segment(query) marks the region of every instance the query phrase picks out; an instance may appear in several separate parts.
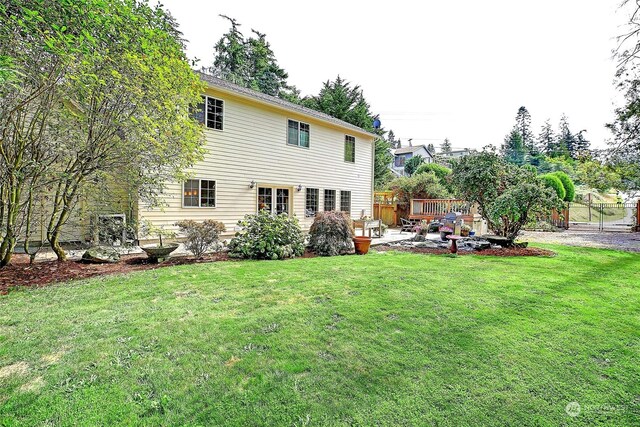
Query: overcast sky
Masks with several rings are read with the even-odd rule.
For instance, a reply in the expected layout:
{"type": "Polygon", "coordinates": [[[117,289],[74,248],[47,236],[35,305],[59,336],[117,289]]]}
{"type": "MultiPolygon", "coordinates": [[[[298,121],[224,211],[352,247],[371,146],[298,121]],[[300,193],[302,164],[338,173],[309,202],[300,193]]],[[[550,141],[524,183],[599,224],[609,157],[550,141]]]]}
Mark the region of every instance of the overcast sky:
{"type": "Polygon", "coordinates": [[[439,144],[448,136],[454,148],[479,148],[488,144],[499,145],[513,125],[517,109],[524,104],[531,113],[535,135],[547,118],[556,126],[563,112],[567,115],[573,132],[587,129],[586,137],[597,147],[609,136],[604,124],[611,120],[615,101],[619,96],[614,86],[615,63],[610,54],[627,18],[624,11],[619,11],[617,0],[523,0],[393,1],[248,1],[162,0],[177,19],[188,42],[188,56],[200,58],[200,65],[211,65],[213,58],[213,45],[230,26],[219,14],[231,16],[241,23],[241,30],[247,37],[253,28],[266,34],[280,64],[289,74],[289,83],[297,86],[304,95],[317,94],[323,82],[339,75],[362,88],[373,113],[379,113],[384,128],[393,130],[403,141],[413,137],[413,144],[439,144]]]}

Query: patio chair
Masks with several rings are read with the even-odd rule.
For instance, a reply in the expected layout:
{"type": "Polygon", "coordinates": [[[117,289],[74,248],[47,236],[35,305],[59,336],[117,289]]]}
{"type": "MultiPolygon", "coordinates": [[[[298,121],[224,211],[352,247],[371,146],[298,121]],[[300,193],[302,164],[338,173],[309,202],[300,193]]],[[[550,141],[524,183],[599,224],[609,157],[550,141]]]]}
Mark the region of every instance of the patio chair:
{"type": "Polygon", "coordinates": [[[454,212],[450,212],[446,214],[441,222],[442,225],[449,227],[453,229],[454,229],[456,220],[462,215],[459,213],[454,212]]]}
{"type": "Polygon", "coordinates": [[[399,234],[402,234],[402,232],[407,231],[413,233],[415,230],[416,224],[413,222],[404,218],[401,218],[401,229],[399,234]]]}

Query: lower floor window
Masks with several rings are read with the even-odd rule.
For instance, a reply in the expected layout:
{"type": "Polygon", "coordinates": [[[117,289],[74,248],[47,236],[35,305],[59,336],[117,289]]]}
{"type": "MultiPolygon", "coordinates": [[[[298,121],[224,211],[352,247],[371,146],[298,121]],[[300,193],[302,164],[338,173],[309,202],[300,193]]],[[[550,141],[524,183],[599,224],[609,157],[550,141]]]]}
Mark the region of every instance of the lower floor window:
{"type": "Polygon", "coordinates": [[[183,188],[183,207],[216,207],[216,180],[196,179],[190,179],[185,181],[183,188]]]}
{"type": "Polygon", "coordinates": [[[336,191],[334,190],[326,190],[325,188],[324,193],[324,211],[334,211],[336,208],[336,191]]]}
{"type": "Polygon", "coordinates": [[[272,212],[272,189],[270,188],[258,187],[258,211],[267,210],[265,211],[272,212]]]}
{"type": "Polygon", "coordinates": [[[283,214],[281,213],[289,214],[289,189],[276,189],[276,214],[283,214]]]}
{"type": "Polygon", "coordinates": [[[313,217],[319,209],[319,189],[315,188],[306,188],[305,216],[306,217],[313,217]]]}
{"type": "Polygon", "coordinates": [[[347,213],[351,213],[351,191],[341,191],[340,194],[340,210],[347,213]]]}
{"type": "Polygon", "coordinates": [[[290,190],[286,188],[281,188],[259,187],[258,190],[258,197],[257,206],[259,212],[263,210],[275,214],[289,214],[290,210],[290,190]]]}

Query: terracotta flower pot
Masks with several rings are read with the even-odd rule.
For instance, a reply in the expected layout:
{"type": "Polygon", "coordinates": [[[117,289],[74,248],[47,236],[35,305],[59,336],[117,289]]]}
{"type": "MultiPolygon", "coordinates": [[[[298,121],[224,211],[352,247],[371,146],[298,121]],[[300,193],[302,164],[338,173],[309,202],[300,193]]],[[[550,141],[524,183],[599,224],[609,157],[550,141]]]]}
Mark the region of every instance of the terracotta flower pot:
{"type": "Polygon", "coordinates": [[[372,238],[365,236],[357,236],[353,238],[353,240],[356,254],[358,254],[362,255],[367,254],[371,243],[372,238]]]}

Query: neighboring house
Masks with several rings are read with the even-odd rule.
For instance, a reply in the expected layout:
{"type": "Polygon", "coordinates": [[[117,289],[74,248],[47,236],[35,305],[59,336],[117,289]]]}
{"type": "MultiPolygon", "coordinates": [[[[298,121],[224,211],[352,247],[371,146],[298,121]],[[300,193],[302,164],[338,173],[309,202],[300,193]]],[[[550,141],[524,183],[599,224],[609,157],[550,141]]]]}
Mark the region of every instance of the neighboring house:
{"type": "Polygon", "coordinates": [[[208,87],[196,117],[205,125],[206,151],[205,158],[190,169],[191,177],[185,183],[176,182],[167,184],[162,199],[165,207],[152,209],[141,205],[138,217],[172,229],[176,221],[184,219],[202,220],[213,219],[224,223],[228,234],[234,233],[237,222],[245,216],[263,210],[278,214],[284,213],[298,218],[304,230],[309,228],[316,212],[338,210],[349,212],[353,218],[359,218],[361,214],[372,215],[374,142],[376,135],[325,114],[203,74],[200,75],[208,87]]]}
{"type": "Polygon", "coordinates": [[[467,156],[472,154],[476,152],[476,150],[465,148],[464,149],[454,150],[453,150],[448,153],[439,153],[442,157],[449,158],[459,158],[467,156]]]}
{"type": "Polygon", "coordinates": [[[416,146],[402,147],[392,150],[394,158],[391,167],[392,171],[398,176],[405,176],[404,166],[407,160],[418,155],[423,157],[425,163],[432,163],[434,160],[434,155],[429,151],[425,145],[420,145],[416,146]]]}

